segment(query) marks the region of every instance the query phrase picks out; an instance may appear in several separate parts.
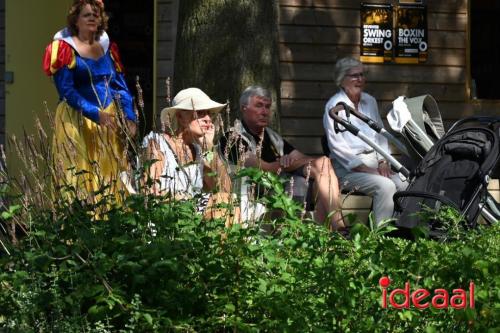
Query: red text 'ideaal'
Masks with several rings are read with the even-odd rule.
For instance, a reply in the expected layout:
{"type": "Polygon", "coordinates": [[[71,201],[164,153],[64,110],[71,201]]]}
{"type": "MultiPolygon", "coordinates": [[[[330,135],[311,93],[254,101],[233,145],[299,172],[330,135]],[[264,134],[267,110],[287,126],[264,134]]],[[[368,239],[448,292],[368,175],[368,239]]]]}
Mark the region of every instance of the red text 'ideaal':
{"type": "Polygon", "coordinates": [[[470,281],[468,292],[463,289],[453,289],[451,295],[447,290],[439,288],[432,292],[426,289],[420,288],[413,291],[411,289],[410,283],[406,281],[404,289],[396,288],[391,291],[387,290],[390,285],[391,281],[388,277],[383,277],[379,279],[379,284],[382,289],[382,308],[387,308],[389,303],[393,308],[400,309],[410,309],[410,302],[415,308],[422,309],[428,308],[430,306],[437,309],[444,309],[450,307],[457,309],[474,308],[475,305],[474,300],[474,282],[470,281]],[[402,303],[396,303],[396,295],[402,295],[402,303]]]}

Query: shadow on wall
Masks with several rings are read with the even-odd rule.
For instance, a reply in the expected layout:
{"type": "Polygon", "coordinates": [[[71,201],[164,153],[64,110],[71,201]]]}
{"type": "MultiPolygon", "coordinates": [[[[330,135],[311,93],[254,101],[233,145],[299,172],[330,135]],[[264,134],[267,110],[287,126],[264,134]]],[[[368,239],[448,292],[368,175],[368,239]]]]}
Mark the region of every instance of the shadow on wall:
{"type": "MultiPolygon", "coordinates": [[[[336,61],[341,58],[347,56],[359,57],[359,40],[349,37],[356,35],[353,29],[359,29],[359,2],[353,2],[350,8],[332,8],[331,1],[296,0],[296,1],[289,0],[282,3],[280,11],[280,71],[282,99],[319,100],[324,104],[328,98],[334,94],[337,88],[333,82],[333,69],[336,61]]],[[[320,105],[317,101],[314,105],[320,105]]]]}
{"type": "Polygon", "coordinates": [[[332,7],[333,1],[310,0],[282,0],[280,11],[280,81],[282,113],[282,135],[300,150],[312,155],[322,154],[320,137],[323,133],[322,119],[326,102],[338,90],[332,78],[334,66],[339,58],[346,56],[359,56],[355,25],[359,31],[359,2],[354,2],[342,6],[347,8],[332,7]]]}

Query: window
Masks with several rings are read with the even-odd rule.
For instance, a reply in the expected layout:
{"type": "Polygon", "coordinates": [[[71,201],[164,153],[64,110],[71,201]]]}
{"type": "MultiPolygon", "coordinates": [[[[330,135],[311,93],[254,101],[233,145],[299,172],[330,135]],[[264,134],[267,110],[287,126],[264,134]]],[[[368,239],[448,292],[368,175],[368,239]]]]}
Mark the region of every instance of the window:
{"type": "Polygon", "coordinates": [[[475,0],[470,2],[470,58],[471,80],[471,97],[479,99],[500,99],[500,89],[498,83],[500,76],[500,40],[498,37],[500,34],[500,24],[498,23],[500,18],[500,1],[494,0],[475,0]]]}

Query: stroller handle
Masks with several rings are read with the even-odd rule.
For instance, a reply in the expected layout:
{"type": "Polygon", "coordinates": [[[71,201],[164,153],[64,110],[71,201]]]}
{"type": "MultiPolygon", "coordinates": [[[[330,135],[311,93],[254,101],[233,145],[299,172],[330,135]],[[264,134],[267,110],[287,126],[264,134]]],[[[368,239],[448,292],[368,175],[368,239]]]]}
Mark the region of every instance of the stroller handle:
{"type": "Polygon", "coordinates": [[[369,124],[367,125],[378,133],[380,133],[383,129],[383,127],[362,113],[351,107],[344,102],[339,102],[336,106],[330,109],[329,112],[330,117],[334,118],[340,110],[345,110],[347,120],[349,121],[350,114],[352,114],[367,124],[369,124]],[[338,108],[340,106],[343,108],[338,108]]]}
{"type": "MultiPolygon", "coordinates": [[[[337,122],[338,117],[337,113],[343,109],[346,113],[347,123],[350,124],[349,119],[351,113],[364,122],[373,130],[388,139],[391,143],[395,145],[399,151],[408,156],[409,156],[409,152],[405,146],[382,126],[380,125],[372,119],[360,112],[351,107],[344,102],[339,102],[337,105],[329,110],[329,116],[337,122]]],[[[334,126],[336,133],[341,132],[336,123],[335,122],[334,126]]],[[[353,132],[345,126],[348,131],[353,132]]]]}
{"type": "MultiPolygon", "coordinates": [[[[337,133],[343,131],[339,129],[338,124],[339,123],[348,131],[354,135],[358,137],[367,144],[384,157],[394,168],[397,172],[402,174],[406,178],[408,178],[410,174],[409,170],[405,167],[376,143],[371,140],[365,135],[360,131],[360,129],[353,125],[347,120],[340,117],[337,113],[338,111],[343,110],[338,108],[340,106],[344,107],[347,116],[354,110],[343,102],[339,102],[335,107],[331,108],[328,112],[329,116],[334,120],[334,128],[337,133]]],[[[367,119],[376,124],[373,120],[363,115],[367,119]]],[[[355,111],[354,115],[360,114],[359,112],[355,111]]]]}
{"type": "Polygon", "coordinates": [[[336,133],[343,132],[346,130],[342,130],[338,127],[338,123],[340,123],[345,129],[353,134],[353,135],[358,136],[358,134],[360,130],[356,126],[352,125],[348,119],[349,119],[350,112],[349,112],[351,108],[348,107],[345,103],[341,102],[336,106],[332,108],[328,111],[329,116],[334,120],[334,129],[336,133]],[[337,113],[337,112],[341,110],[336,110],[337,106],[339,106],[339,105],[343,106],[346,111],[346,114],[347,120],[340,117],[337,113]]]}

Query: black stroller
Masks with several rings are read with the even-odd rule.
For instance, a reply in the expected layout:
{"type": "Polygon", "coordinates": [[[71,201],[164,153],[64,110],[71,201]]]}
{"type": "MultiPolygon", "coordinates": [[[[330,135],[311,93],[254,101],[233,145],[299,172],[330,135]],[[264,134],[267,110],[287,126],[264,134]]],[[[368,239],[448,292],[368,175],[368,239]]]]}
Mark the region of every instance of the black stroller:
{"type": "MultiPolygon", "coordinates": [[[[414,112],[404,115],[404,121],[399,121],[399,127],[396,131],[402,133],[406,140],[406,151],[418,165],[413,171],[409,172],[391,156],[384,156],[396,170],[409,178],[410,184],[406,191],[396,193],[394,198],[396,225],[406,234],[407,230],[419,225],[419,214],[424,208],[439,209],[441,205],[450,206],[458,210],[465,221],[467,227],[475,227],[480,213],[488,223],[494,223],[500,220],[500,211],[498,203],[488,194],[487,187],[491,175],[498,177],[498,173],[500,117],[491,118],[479,117],[467,118],[457,122],[445,135],[437,105],[429,114],[426,110],[422,110],[422,116],[414,112]],[[413,120],[417,116],[422,119],[413,120]]],[[[348,119],[343,119],[336,114],[340,110],[346,110],[346,115],[354,114],[380,133],[380,128],[373,126],[373,121],[342,103],[330,111],[330,116],[347,130],[356,135],[379,152],[379,147],[358,134],[359,130],[350,124],[348,119]]],[[[398,147],[402,146],[401,142],[388,135],[385,135],[398,147]]],[[[421,102],[430,100],[422,97],[421,102]]],[[[429,229],[436,227],[431,224],[429,229]]]]}
{"type": "MultiPolygon", "coordinates": [[[[407,190],[396,193],[394,197],[395,207],[395,215],[398,219],[397,225],[404,228],[413,228],[419,224],[418,212],[426,207],[437,210],[443,204],[454,208],[459,211],[468,228],[475,228],[479,214],[483,215],[485,221],[489,223],[497,222],[500,218],[499,204],[488,194],[487,188],[490,178],[497,170],[500,153],[499,149],[500,133],[500,118],[470,117],[459,121],[442,137],[432,146],[412,173],[407,190]]],[[[431,231],[439,226],[430,224],[431,231]]]]}

